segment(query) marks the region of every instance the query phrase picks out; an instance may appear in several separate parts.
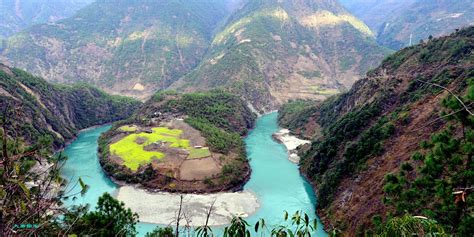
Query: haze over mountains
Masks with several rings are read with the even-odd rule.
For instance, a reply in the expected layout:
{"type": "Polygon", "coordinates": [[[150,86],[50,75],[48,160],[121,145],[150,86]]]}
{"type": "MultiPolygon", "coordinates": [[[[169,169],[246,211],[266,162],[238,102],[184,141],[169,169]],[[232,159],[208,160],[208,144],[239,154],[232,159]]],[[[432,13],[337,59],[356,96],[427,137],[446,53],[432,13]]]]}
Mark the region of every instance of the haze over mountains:
{"type": "Polygon", "coordinates": [[[93,0],[0,0],[0,39],[7,37],[36,24],[52,22],[69,17],[75,14],[77,10],[93,2],[93,0]]]}
{"type": "Polygon", "coordinates": [[[474,24],[474,2],[470,0],[340,0],[340,2],[352,12],[356,16],[362,20],[376,33],[378,42],[382,45],[397,50],[404,47],[409,46],[411,39],[412,44],[416,44],[421,40],[426,40],[431,35],[435,37],[449,34],[457,29],[474,24]]]}

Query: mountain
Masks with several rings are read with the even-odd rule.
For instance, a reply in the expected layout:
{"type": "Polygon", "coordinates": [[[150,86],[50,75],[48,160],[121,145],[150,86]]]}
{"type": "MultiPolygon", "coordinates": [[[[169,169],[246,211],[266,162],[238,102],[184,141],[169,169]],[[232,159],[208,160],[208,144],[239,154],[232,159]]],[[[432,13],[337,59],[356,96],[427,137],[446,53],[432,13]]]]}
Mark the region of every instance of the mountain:
{"type": "Polygon", "coordinates": [[[27,0],[0,0],[0,39],[5,38],[36,24],[52,22],[72,16],[76,11],[93,2],[93,0],[33,0],[35,1],[27,0]]]}
{"type": "Polygon", "coordinates": [[[334,0],[296,0],[284,2],[275,0],[245,1],[235,0],[224,1],[216,0],[192,1],[177,0],[169,1],[102,1],[96,2],[81,10],[73,17],[50,24],[40,25],[10,37],[0,48],[0,60],[57,82],[73,83],[78,81],[93,84],[109,92],[145,99],[152,95],[156,90],[169,88],[183,90],[187,92],[213,88],[231,89],[261,109],[273,109],[290,98],[315,98],[324,99],[328,95],[346,89],[361,75],[381,61],[387,51],[377,45],[369,28],[346,11],[334,0]]]}
{"type": "Polygon", "coordinates": [[[388,18],[389,18],[393,15],[398,15],[402,11],[406,10],[412,4],[417,0],[339,0],[340,3],[346,8],[354,15],[363,21],[371,28],[373,32],[377,33],[381,26],[384,25],[388,18]]]}
{"type": "Polygon", "coordinates": [[[474,69],[472,52],[474,48],[474,26],[444,37],[403,49],[384,60],[378,68],[369,72],[365,78],[355,83],[350,91],[319,104],[307,101],[293,102],[284,106],[280,119],[280,125],[291,128],[294,133],[314,139],[312,144],[301,150],[301,170],[314,185],[318,195],[318,211],[326,226],[348,233],[364,232],[391,215],[421,215],[439,221],[449,233],[456,233],[462,236],[472,232],[472,210],[464,207],[472,207],[473,198],[458,203],[452,193],[460,190],[462,195],[464,187],[472,187],[472,142],[473,132],[474,69]]]}
{"type": "Polygon", "coordinates": [[[224,17],[229,8],[224,1],[216,0],[189,1],[181,0],[135,1],[122,0],[116,1],[100,0],[80,10],[72,17],[49,24],[38,25],[11,37],[5,42],[0,54],[4,62],[26,70],[55,82],[68,83],[82,82],[95,85],[109,92],[143,98],[151,96],[156,90],[167,87],[171,83],[184,75],[198,64],[209,46],[214,28],[224,17]]]}
{"type": "Polygon", "coordinates": [[[10,67],[0,64],[0,108],[2,116],[7,116],[8,123],[6,125],[10,134],[23,138],[28,144],[34,144],[44,135],[53,137],[54,148],[60,148],[67,142],[74,138],[78,131],[91,126],[104,124],[129,117],[139,107],[140,102],[128,98],[117,96],[111,96],[93,87],[85,85],[68,86],[51,84],[40,78],[19,69],[10,67]]]}
{"type": "Polygon", "coordinates": [[[415,44],[422,40],[428,39],[430,35],[436,37],[448,34],[454,30],[474,24],[474,2],[467,0],[405,0],[401,1],[387,0],[378,1],[368,0],[342,0],[341,2],[353,13],[358,17],[365,21],[377,35],[377,39],[380,44],[393,49],[399,49],[410,45],[410,41],[415,44]]]}
{"type": "Polygon", "coordinates": [[[289,1],[267,0],[244,1],[242,6],[231,15],[224,26],[217,33],[208,52],[197,68],[172,85],[173,89],[188,91],[205,90],[212,88],[221,88],[243,96],[245,100],[261,111],[273,110],[288,99],[299,98],[323,99],[328,96],[347,89],[362,75],[381,61],[387,51],[377,45],[372,32],[365,24],[348,13],[337,1],[327,0],[295,0],[289,1]]]}

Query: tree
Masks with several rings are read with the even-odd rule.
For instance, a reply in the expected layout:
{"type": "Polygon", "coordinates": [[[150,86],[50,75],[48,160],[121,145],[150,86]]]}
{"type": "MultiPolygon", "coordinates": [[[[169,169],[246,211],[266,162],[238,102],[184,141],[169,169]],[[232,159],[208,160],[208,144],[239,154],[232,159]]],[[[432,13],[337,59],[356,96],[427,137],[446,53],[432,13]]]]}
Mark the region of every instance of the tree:
{"type": "Polygon", "coordinates": [[[386,176],[385,195],[384,202],[388,205],[395,207],[397,216],[406,213],[426,216],[438,221],[445,229],[451,233],[463,236],[474,232],[474,214],[472,208],[474,204],[474,198],[471,194],[474,180],[474,166],[473,162],[474,146],[474,119],[470,107],[473,103],[474,97],[474,79],[470,79],[465,97],[458,97],[450,91],[450,95],[441,102],[446,109],[442,114],[442,118],[450,122],[447,128],[433,135],[430,140],[421,143],[421,150],[412,155],[413,164],[420,164],[417,169],[409,163],[402,164],[399,174],[391,174],[386,176]]]}
{"type": "Polygon", "coordinates": [[[173,237],[175,236],[173,232],[173,228],[169,227],[162,228],[158,227],[151,232],[150,233],[146,233],[145,237],[173,237]]]}
{"type": "Polygon", "coordinates": [[[46,235],[55,235],[60,232],[57,224],[54,220],[55,216],[52,214],[62,214],[64,210],[56,205],[65,194],[62,192],[58,192],[58,188],[62,182],[59,176],[59,171],[61,167],[61,161],[66,158],[61,155],[47,159],[52,138],[47,136],[37,138],[37,143],[33,145],[26,145],[16,134],[15,123],[11,120],[21,109],[21,105],[13,105],[7,100],[1,100],[0,104],[0,108],[3,108],[0,118],[0,145],[1,149],[0,172],[0,236],[25,235],[35,235],[39,233],[46,235]],[[33,167],[37,167],[35,172],[30,171],[33,167]]]}
{"type": "Polygon", "coordinates": [[[448,235],[444,230],[442,226],[435,221],[424,217],[416,216],[405,215],[401,217],[396,217],[392,218],[385,223],[379,230],[378,234],[375,236],[386,237],[411,236],[432,236],[447,237],[448,235]]]}
{"type": "Polygon", "coordinates": [[[104,193],[99,199],[97,205],[97,210],[89,212],[87,212],[87,207],[77,207],[69,213],[65,214],[65,220],[66,226],[70,226],[70,232],[81,236],[85,235],[104,236],[132,236],[137,234],[135,226],[138,221],[138,215],[130,210],[124,207],[124,203],[116,200],[107,193],[104,193]]]}

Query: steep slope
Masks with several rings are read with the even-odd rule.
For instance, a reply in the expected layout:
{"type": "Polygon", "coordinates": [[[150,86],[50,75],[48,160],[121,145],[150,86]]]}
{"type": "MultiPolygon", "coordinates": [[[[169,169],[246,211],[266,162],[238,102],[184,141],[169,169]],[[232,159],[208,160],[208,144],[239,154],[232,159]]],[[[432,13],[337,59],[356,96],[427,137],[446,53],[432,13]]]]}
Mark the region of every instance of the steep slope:
{"type": "Polygon", "coordinates": [[[60,147],[75,136],[78,130],[93,126],[127,118],[139,107],[140,102],[123,97],[108,95],[101,91],[90,86],[83,85],[65,86],[49,84],[41,78],[35,77],[19,69],[13,68],[0,64],[0,109],[2,116],[6,116],[9,134],[15,134],[15,137],[22,137],[28,143],[35,143],[42,135],[48,135],[52,137],[56,148],[60,147]]]}
{"type": "Polygon", "coordinates": [[[93,2],[93,0],[37,0],[33,1],[29,0],[0,0],[0,39],[5,38],[29,27],[36,24],[52,22],[72,16],[76,11],[93,2]]]}
{"type": "MultiPolygon", "coordinates": [[[[468,145],[463,145],[465,154],[450,156],[455,153],[443,151],[444,147],[455,148],[460,142],[453,140],[450,146],[446,145],[433,149],[438,152],[433,157],[443,152],[445,159],[441,161],[425,158],[428,166],[439,163],[441,169],[436,168],[435,181],[423,181],[429,173],[421,160],[411,160],[411,156],[417,151],[428,155],[430,145],[424,145],[425,151],[420,148],[421,141],[429,139],[432,135],[441,131],[451,134],[455,139],[463,139],[465,133],[470,140],[474,119],[449,92],[440,87],[446,88],[461,99],[472,112],[474,83],[474,60],[472,52],[474,48],[474,26],[445,37],[430,41],[430,42],[406,48],[387,58],[379,68],[368,73],[367,78],[358,81],[350,91],[316,106],[312,106],[302,102],[287,106],[280,120],[283,126],[291,127],[298,133],[315,138],[310,147],[306,147],[302,153],[301,170],[314,184],[318,193],[319,213],[327,227],[335,228],[348,233],[367,230],[367,226],[372,226],[372,217],[379,215],[383,217],[388,213],[403,214],[405,210],[414,215],[424,215],[440,221],[448,231],[462,233],[472,220],[472,210],[455,204],[451,193],[464,186],[472,186],[472,177],[461,172],[472,170],[472,152],[468,145]],[[399,166],[406,161],[411,165],[402,165],[402,174],[408,172],[411,183],[404,186],[386,186],[385,175],[399,172],[399,166]],[[384,196],[386,201],[407,198],[409,203],[402,206],[383,202],[384,196]],[[445,204],[438,203],[441,194],[447,194],[448,198],[445,204]],[[401,191],[413,183],[418,186],[406,193],[401,191]],[[322,127],[322,134],[314,134],[319,130],[314,130],[315,124],[322,127]],[[460,177],[471,177],[469,181],[458,182],[460,177]],[[455,118],[462,118],[465,124],[461,125],[455,118]],[[434,191],[443,186],[445,191],[434,191]],[[448,171],[441,167],[449,167],[448,171]]],[[[446,135],[435,137],[435,141],[445,141],[446,135]]],[[[408,178],[395,178],[388,179],[402,182],[408,178]]]]}
{"type": "Polygon", "coordinates": [[[370,0],[342,0],[341,2],[354,14],[366,22],[377,35],[378,43],[396,50],[410,45],[410,39],[413,45],[422,40],[428,39],[430,35],[436,37],[449,34],[455,30],[474,24],[474,2],[467,0],[405,0],[401,1],[387,0],[378,1],[370,0]]]}
{"type": "Polygon", "coordinates": [[[50,24],[36,26],[8,39],[1,54],[6,62],[10,62],[14,65],[53,81],[62,83],[83,82],[93,84],[109,92],[144,98],[152,95],[156,90],[167,86],[197,65],[209,46],[214,27],[227,13],[225,1],[215,0],[192,1],[178,0],[136,1],[121,0],[117,1],[100,0],[81,10],[73,17],[50,24]]]}
{"type": "Polygon", "coordinates": [[[248,1],[230,17],[225,26],[215,36],[208,54],[196,69],[171,87],[189,91],[202,90],[210,88],[224,88],[242,96],[257,108],[263,110],[272,110],[290,98],[310,98],[323,99],[327,96],[350,87],[357,78],[379,62],[387,51],[376,45],[371,31],[366,25],[348,13],[334,0],[294,0],[290,1],[268,0],[248,1]]]}

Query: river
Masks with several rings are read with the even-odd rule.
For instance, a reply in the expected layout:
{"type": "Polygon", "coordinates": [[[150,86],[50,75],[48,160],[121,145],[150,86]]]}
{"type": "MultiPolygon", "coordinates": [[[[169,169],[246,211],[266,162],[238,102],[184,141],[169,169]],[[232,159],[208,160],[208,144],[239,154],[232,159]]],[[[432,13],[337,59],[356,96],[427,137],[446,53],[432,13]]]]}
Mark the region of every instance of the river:
{"type": "MultiPolygon", "coordinates": [[[[285,210],[291,214],[298,210],[306,212],[312,218],[316,218],[315,213],[316,198],[309,184],[299,173],[297,165],[290,162],[285,147],[272,139],[271,135],[278,131],[277,118],[277,113],[271,113],[258,119],[255,127],[245,139],[246,147],[252,170],[250,181],[245,185],[244,189],[253,192],[258,198],[261,207],[255,213],[246,219],[251,225],[261,218],[264,218],[267,224],[281,224],[285,210]]],[[[65,148],[65,153],[69,157],[61,173],[74,184],[80,176],[90,188],[86,194],[74,200],[70,199],[65,201],[65,205],[82,204],[89,204],[94,207],[99,196],[106,192],[113,194],[118,188],[103,172],[98,161],[97,152],[98,145],[97,140],[100,135],[111,127],[109,125],[82,131],[75,141],[65,148]]],[[[141,237],[145,233],[152,230],[156,225],[144,223],[139,223],[137,228],[141,237]]],[[[319,222],[316,236],[326,236],[319,222]]],[[[71,187],[72,192],[77,191],[80,187],[71,187]]]]}

